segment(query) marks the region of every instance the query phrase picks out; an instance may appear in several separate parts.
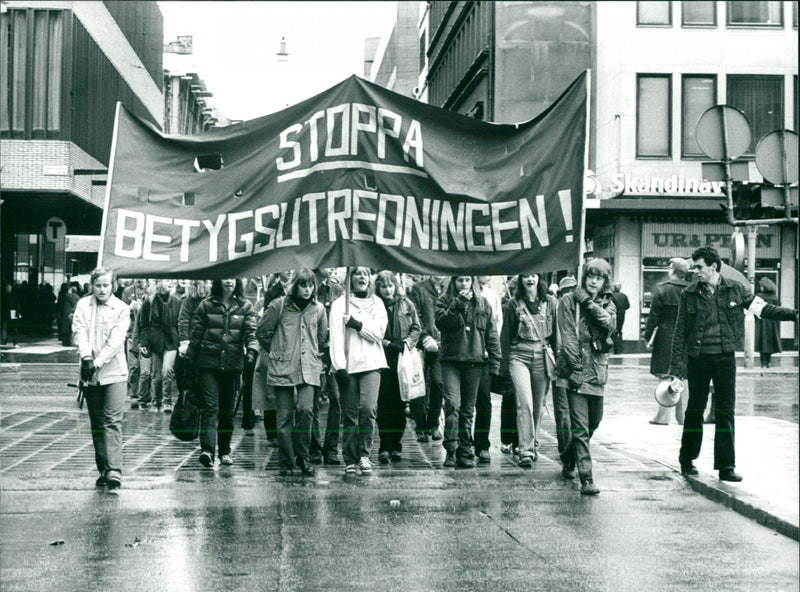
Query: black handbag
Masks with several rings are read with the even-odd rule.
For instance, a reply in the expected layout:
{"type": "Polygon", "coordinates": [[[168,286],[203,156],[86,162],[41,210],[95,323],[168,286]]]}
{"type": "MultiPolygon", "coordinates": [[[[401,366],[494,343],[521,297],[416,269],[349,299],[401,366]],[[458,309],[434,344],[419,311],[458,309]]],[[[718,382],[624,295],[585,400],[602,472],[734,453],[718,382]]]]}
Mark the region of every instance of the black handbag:
{"type": "Polygon", "coordinates": [[[176,438],[182,441],[192,441],[198,437],[200,428],[200,412],[193,392],[191,388],[186,388],[179,395],[170,419],[170,431],[176,438]]]}

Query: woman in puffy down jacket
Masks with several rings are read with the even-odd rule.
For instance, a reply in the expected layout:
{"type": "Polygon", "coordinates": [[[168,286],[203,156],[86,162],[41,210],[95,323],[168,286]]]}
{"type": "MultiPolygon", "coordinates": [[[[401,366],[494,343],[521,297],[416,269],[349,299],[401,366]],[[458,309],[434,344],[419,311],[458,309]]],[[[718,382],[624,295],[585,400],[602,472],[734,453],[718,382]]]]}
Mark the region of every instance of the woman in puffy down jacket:
{"type": "Polygon", "coordinates": [[[267,358],[267,375],[266,382],[274,387],[277,400],[277,426],[280,474],[284,476],[291,475],[296,464],[303,475],[310,476],[316,472],[309,461],[309,453],[315,388],[319,387],[323,366],[320,352],[324,348],[328,333],[327,316],[323,305],[317,301],[317,282],[315,274],[309,269],[302,269],[294,277],[287,295],[274,299],[268,306],[257,330],[257,337],[263,353],[267,358]]]}
{"type": "Polygon", "coordinates": [[[600,492],[593,481],[591,456],[589,449],[590,439],[602,420],[604,387],[607,380],[609,351],[614,347],[610,337],[616,326],[616,313],[609,289],[611,269],[605,259],[589,259],[584,265],[581,284],[574,292],[564,295],[559,302],[557,317],[558,330],[561,340],[558,364],[560,380],[566,388],[569,405],[571,429],[571,438],[562,456],[564,478],[573,478],[576,465],[581,482],[581,494],[594,496],[600,492]]]}
{"type": "Polygon", "coordinates": [[[371,473],[372,467],[369,457],[375,425],[381,369],[386,368],[387,364],[382,343],[388,322],[386,309],[381,299],[374,295],[370,282],[370,269],[365,267],[356,267],[349,277],[351,291],[348,310],[345,293],[331,304],[330,315],[330,355],[339,388],[343,422],[343,453],[346,474],[355,474],[359,469],[363,475],[371,473]]]}
{"type": "Polygon", "coordinates": [[[213,281],[210,296],[198,305],[192,318],[190,341],[186,356],[187,364],[196,377],[201,415],[200,435],[201,451],[199,462],[206,467],[213,467],[217,442],[220,462],[225,465],[233,464],[230,447],[234,427],[233,418],[236,395],[245,361],[253,365],[258,352],[258,343],[255,336],[257,319],[251,303],[243,297],[241,280],[226,279],[213,281]]]}

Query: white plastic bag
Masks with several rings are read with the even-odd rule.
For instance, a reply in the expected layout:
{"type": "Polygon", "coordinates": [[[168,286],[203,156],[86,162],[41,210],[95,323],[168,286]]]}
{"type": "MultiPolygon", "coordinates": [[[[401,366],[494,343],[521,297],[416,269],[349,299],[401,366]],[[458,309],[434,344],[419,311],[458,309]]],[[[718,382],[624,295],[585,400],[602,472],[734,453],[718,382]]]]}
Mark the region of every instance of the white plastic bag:
{"type": "Polygon", "coordinates": [[[421,352],[415,348],[411,349],[406,348],[399,354],[397,367],[401,399],[404,401],[409,401],[421,397],[425,395],[425,385],[423,363],[421,352]]]}

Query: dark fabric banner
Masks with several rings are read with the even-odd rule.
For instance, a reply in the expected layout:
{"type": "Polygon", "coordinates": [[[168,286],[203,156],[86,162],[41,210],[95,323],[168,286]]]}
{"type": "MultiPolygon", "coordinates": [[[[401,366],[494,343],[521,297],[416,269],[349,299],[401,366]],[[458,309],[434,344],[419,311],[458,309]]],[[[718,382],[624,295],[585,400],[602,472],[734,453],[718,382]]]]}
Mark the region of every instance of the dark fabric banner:
{"type": "Polygon", "coordinates": [[[587,76],[584,72],[540,117],[513,126],[482,122],[402,96],[354,76],[320,94],[277,113],[193,136],[165,136],[118,105],[103,226],[101,263],[116,270],[120,276],[196,278],[251,277],[300,267],[365,266],[413,273],[483,275],[541,272],[574,267],[578,264],[586,136],[587,76]]]}

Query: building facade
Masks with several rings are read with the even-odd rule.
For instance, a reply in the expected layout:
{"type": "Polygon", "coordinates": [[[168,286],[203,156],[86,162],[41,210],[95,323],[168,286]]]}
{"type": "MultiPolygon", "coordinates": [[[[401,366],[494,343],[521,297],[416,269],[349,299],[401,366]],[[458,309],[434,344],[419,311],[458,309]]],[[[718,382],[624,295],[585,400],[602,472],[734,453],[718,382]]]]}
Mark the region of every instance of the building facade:
{"type": "Polygon", "coordinates": [[[414,98],[419,91],[417,86],[420,71],[418,33],[420,13],[420,3],[416,1],[397,1],[396,19],[390,33],[382,37],[367,39],[365,45],[365,78],[395,92],[414,98]]]}
{"type": "MultiPolygon", "coordinates": [[[[648,312],[653,287],[665,277],[669,257],[688,257],[697,246],[713,245],[728,259],[732,229],[720,205],[726,202],[720,183],[704,182],[700,166],[707,158],[696,143],[695,132],[698,119],[709,106],[726,103],[741,110],[750,122],[752,141],[742,157],[748,162],[750,181],[762,181],[754,162],[755,145],[764,134],[777,129],[798,129],[798,3],[790,1],[688,1],[651,2],[431,2],[423,4],[418,37],[422,66],[419,82],[420,96],[429,103],[487,120],[510,124],[537,116],[583,69],[592,69],[589,159],[586,234],[587,255],[607,258],[631,303],[622,333],[628,351],[640,349],[639,334],[648,312]]],[[[756,279],[766,276],[776,282],[783,305],[798,306],[796,225],[759,227],[756,254],[756,279]]],[[[782,324],[784,345],[797,347],[795,328],[782,324]]],[[[577,262],[566,262],[559,274],[574,270],[577,262]]]]}
{"type": "Polygon", "coordinates": [[[16,281],[36,285],[46,282],[57,288],[69,276],[87,272],[97,260],[68,252],[66,235],[100,235],[107,172],[117,100],[140,117],[161,127],[164,116],[162,57],[163,43],[163,19],[156,2],[3,1],[0,6],[0,235],[1,242],[0,271],[3,283],[16,281]]]}

